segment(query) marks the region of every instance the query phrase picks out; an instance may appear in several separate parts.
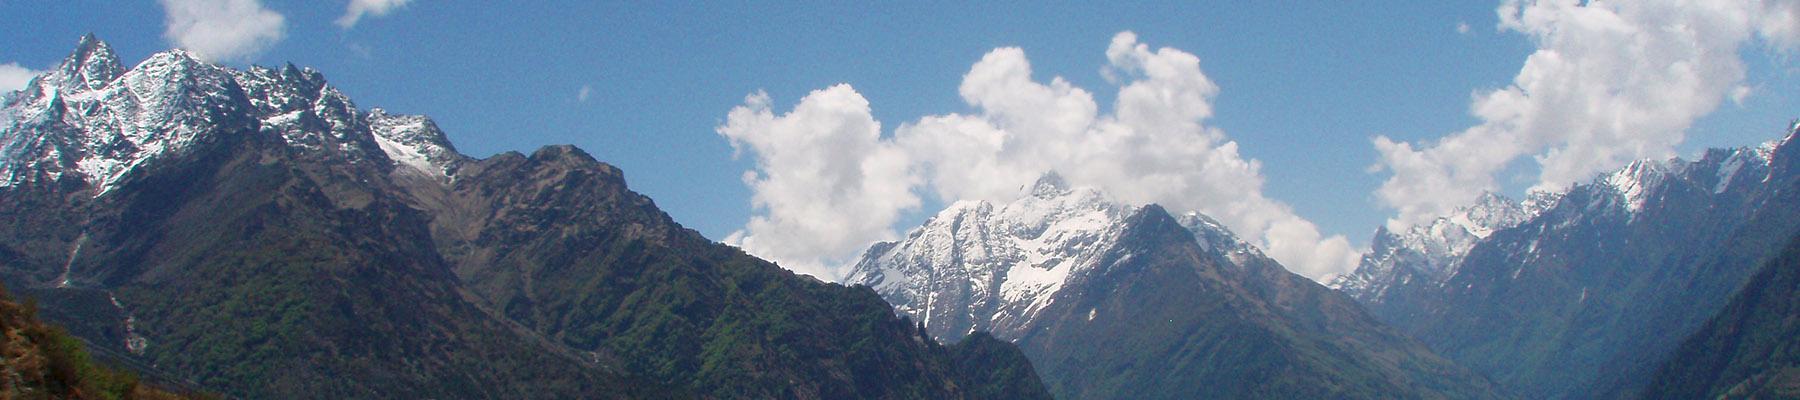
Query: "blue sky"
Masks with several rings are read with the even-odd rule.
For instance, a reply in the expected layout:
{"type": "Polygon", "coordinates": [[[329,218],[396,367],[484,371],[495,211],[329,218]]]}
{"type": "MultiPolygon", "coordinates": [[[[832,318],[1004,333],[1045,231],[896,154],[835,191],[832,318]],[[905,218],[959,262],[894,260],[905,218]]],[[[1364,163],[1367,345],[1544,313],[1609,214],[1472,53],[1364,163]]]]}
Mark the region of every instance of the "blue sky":
{"type": "MultiPolygon", "coordinates": [[[[776,2],[669,4],[674,2],[458,2],[421,0],[363,18],[347,29],[338,23],[348,2],[267,0],[260,5],[283,18],[279,39],[226,64],[294,64],[317,68],[361,106],[433,117],[462,152],[478,157],[570,142],[625,170],[633,188],[650,196],[680,222],[718,240],[740,230],[752,216],[751,191],[740,177],[756,168],[756,154],[735,154],[730,140],[715,131],[750,94],[765,90],[776,114],[784,113],[812,91],[847,82],[868,104],[884,135],[927,114],[977,113],[957,92],[964,74],[995,47],[1021,47],[1039,82],[1056,75],[1092,92],[1103,113],[1108,112],[1119,87],[1101,75],[1113,35],[1128,30],[1151,49],[1170,47],[1199,57],[1199,66],[1218,88],[1207,124],[1237,143],[1240,156],[1260,161],[1264,196],[1286,204],[1326,235],[1342,235],[1359,248],[1395,211],[1374,194],[1393,173],[1369,171],[1382,157],[1370,141],[1377,135],[1420,145],[1483,123],[1469,112],[1474,95],[1508,85],[1541,43],[1516,30],[1500,31],[1495,2],[1419,2],[1403,6],[1316,2],[1276,5],[1253,2],[1182,2],[1118,4],[1045,4],[1041,2],[900,2],[875,4],[776,2]]],[[[166,8],[157,2],[65,1],[0,3],[0,62],[42,71],[64,57],[82,33],[92,32],[113,45],[127,65],[175,45],[166,33],[166,8]]],[[[1708,146],[1743,146],[1777,137],[1788,120],[1800,115],[1793,62],[1754,39],[1739,52],[1747,68],[1740,85],[1750,90],[1740,103],[1728,100],[1697,118],[1674,148],[1687,157],[1708,146]]],[[[1515,196],[1539,181],[1537,166],[1514,161],[1496,179],[1500,190],[1515,196]]],[[[923,205],[901,211],[891,226],[902,232],[941,207],[941,199],[922,194],[923,205]]]]}

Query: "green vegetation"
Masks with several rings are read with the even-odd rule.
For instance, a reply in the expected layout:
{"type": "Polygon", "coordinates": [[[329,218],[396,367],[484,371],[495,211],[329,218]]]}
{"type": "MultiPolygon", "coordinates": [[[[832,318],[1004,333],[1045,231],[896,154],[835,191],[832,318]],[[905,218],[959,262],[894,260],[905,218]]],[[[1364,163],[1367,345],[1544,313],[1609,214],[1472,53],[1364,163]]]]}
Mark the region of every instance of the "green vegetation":
{"type": "Polygon", "coordinates": [[[1777,258],[1766,264],[1745,286],[1722,311],[1686,341],[1662,367],[1643,394],[1646,399],[1742,398],[1775,399],[1800,399],[1800,237],[1796,237],[1777,258]]]}
{"type": "Polygon", "coordinates": [[[484,217],[470,221],[436,220],[435,232],[473,232],[463,238],[438,236],[443,254],[451,254],[459,275],[484,298],[510,318],[574,348],[618,357],[625,370],[637,372],[659,383],[721,398],[1032,398],[1035,394],[1022,386],[1039,384],[1022,357],[982,361],[1015,363],[991,375],[959,375],[953,352],[925,336],[868,288],[831,285],[804,277],[709,240],[676,224],[643,197],[626,189],[619,172],[570,147],[549,147],[529,156],[501,155],[464,168],[456,189],[457,208],[481,210],[484,217]],[[486,230],[451,225],[460,222],[486,230]]]}
{"type": "MultiPolygon", "coordinates": [[[[965,388],[970,398],[995,399],[1022,398],[1051,398],[1050,394],[1040,381],[1038,375],[1024,354],[1016,347],[985,332],[974,332],[950,347],[950,351],[955,360],[956,371],[961,381],[969,383],[965,388]]],[[[924,325],[917,327],[924,336],[924,325]]]]}
{"type": "MultiPolygon", "coordinates": [[[[108,196],[86,220],[61,223],[81,227],[88,239],[74,268],[84,283],[115,293],[118,304],[67,295],[55,308],[61,321],[81,321],[95,339],[122,335],[121,315],[132,315],[148,346],[129,357],[162,375],[230,396],[257,398],[971,398],[962,387],[1006,387],[1012,383],[962,382],[947,349],[922,336],[867,288],[849,288],[802,277],[681,228],[641,196],[626,189],[618,172],[570,147],[550,147],[527,159],[514,153],[472,163],[440,204],[426,204],[410,190],[450,190],[442,187],[404,187],[369,166],[302,159],[271,136],[244,134],[195,152],[204,157],[147,169],[108,196]]],[[[28,242],[22,230],[0,241],[6,251],[33,252],[31,256],[0,259],[6,272],[59,270],[69,255],[66,244],[40,246],[61,258],[10,244],[28,242]]],[[[19,202],[0,200],[0,215],[28,215],[19,202]]],[[[54,192],[0,192],[4,196],[60,196],[54,192]]],[[[71,288],[58,293],[101,291],[71,288]]]]}
{"type": "Polygon", "coordinates": [[[1431,353],[1422,345],[1378,323],[1349,298],[1292,273],[1267,258],[1248,258],[1234,265],[1200,247],[1197,241],[1160,207],[1151,206],[1129,219],[1117,250],[1109,254],[1103,272],[1081,277],[1063,291],[1078,294],[1058,299],[1038,313],[1036,327],[1015,340],[1057,397],[1086,399],[1383,398],[1434,398],[1479,399],[1500,397],[1489,381],[1431,353]]]}
{"type": "Polygon", "coordinates": [[[20,304],[12,300],[4,287],[0,287],[0,335],[0,385],[0,399],[179,399],[191,397],[173,393],[142,384],[137,374],[107,367],[92,360],[79,339],[69,335],[61,329],[38,321],[35,303],[20,304]]]}

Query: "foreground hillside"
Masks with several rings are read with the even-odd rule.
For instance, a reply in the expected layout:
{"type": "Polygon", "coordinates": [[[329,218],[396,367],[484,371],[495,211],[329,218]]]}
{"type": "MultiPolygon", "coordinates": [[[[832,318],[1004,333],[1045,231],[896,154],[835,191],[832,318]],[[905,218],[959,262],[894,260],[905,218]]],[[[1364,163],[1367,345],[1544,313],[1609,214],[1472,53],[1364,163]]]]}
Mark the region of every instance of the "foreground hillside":
{"type": "Polygon", "coordinates": [[[1800,399],[1800,239],[1790,242],[1779,256],[1764,266],[1726,306],[1696,334],[1688,338],[1661,368],[1645,391],[1645,399],[1729,398],[1800,399]]]}
{"type": "Polygon", "coordinates": [[[0,331],[6,334],[0,341],[0,398],[11,399],[181,399],[193,397],[169,392],[145,384],[134,374],[114,369],[94,362],[87,353],[80,341],[58,328],[39,321],[34,306],[16,302],[4,287],[0,287],[0,331]]]}

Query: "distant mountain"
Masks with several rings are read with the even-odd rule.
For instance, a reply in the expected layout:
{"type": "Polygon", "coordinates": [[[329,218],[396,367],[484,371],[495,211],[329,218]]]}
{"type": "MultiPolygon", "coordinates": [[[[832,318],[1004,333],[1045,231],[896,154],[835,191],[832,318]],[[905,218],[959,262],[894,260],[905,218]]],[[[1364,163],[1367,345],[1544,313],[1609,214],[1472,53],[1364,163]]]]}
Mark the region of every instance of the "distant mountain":
{"type": "Polygon", "coordinates": [[[569,146],[476,159],[460,155],[428,118],[359,109],[315,71],[294,67],[236,70],[200,61],[179,50],[158,53],[133,68],[123,68],[105,44],[88,35],[64,63],[19,91],[0,96],[0,279],[41,303],[45,316],[136,368],[229,395],[259,398],[980,398],[997,393],[1024,399],[1042,386],[1010,346],[945,347],[922,335],[912,322],[895,316],[873,291],[817,282],[711,241],[679,225],[625,185],[622,172],[569,146]],[[996,373],[972,373],[966,364],[995,365],[996,373]]]}
{"type": "Polygon", "coordinates": [[[873,245],[846,280],[871,286],[901,312],[923,322],[931,335],[947,340],[985,338],[984,331],[1019,345],[1058,398],[1493,398],[1493,389],[1484,379],[1431,354],[1425,347],[1379,324],[1350,298],[1291,273],[1211,219],[1195,213],[1176,218],[1157,206],[1133,207],[1114,202],[1092,189],[1071,187],[1051,173],[1034,185],[1026,196],[1005,205],[970,200],[954,203],[898,242],[873,245]]]}
{"type": "Polygon", "coordinates": [[[1558,194],[1537,194],[1521,204],[1490,196],[1481,203],[1400,235],[1378,229],[1373,248],[1356,271],[1333,285],[1363,302],[1375,315],[1426,343],[1439,353],[1492,378],[1505,387],[1528,398],[1587,398],[1628,397],[1646,383],[1660,361],[1685,337],[1716,312],[1755,269],[1800,229],[1800,169],[1800,149],[1790,145],[1793,131],[1786,138],[1746,148],[1709,150],[1698,160],[1639,161],[1558,194]],[[1505,215],[1483,221],[1465,215],[1505,215]]]}
{"type": "Polygon", "coordinates": [[[1351,273],[1337,277],[1328,285],[1364,302],[1384,304],[1376,313],[1385,319],[1390,317],[1378,313],[1407,313],[1429,304],[1429,300],[1409,298],[1408,296],[1429,295],[1456,273],[1462,259],[1475,244],[1498,230],[1513,227],[1529,220],[1553,205],[1562,196],[1558,193],[1534,192],[1527,201],[1517,202],[1491,192],[1482,195],[1475,204],[1458,208],[1452,214],[1434,219],[1431,223],[1412,227],[1401,233],[1392,232],[1383,227],[1378,228],[1372,242],[1371,251],[1363,256],[1358,267],[1351,273]]]}
{"type": "Polygon", "coordinates": [[[1644,399],[1737,398],[1800,399],[1800,239],[1790,242],[1779,256],[1764,266],[1729,303],[1698,332],[1687,339],[1661,368],[1644,392],[1644,399]]]}

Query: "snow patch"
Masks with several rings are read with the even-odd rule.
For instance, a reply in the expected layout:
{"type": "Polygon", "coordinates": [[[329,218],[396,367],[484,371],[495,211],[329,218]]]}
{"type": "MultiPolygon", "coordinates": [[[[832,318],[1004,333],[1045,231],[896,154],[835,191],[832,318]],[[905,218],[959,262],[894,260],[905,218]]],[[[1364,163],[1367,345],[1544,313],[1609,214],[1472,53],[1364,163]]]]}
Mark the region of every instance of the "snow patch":
{"type": "Polygon", "coordinates": [[[399,165],[408,167],[432,175],[441,175],[442,171],[437,169],[427,158],[419,147],[395,141],[384,136],[378,135],[375,138],[379,146],[388,157],[399,165]]]}

